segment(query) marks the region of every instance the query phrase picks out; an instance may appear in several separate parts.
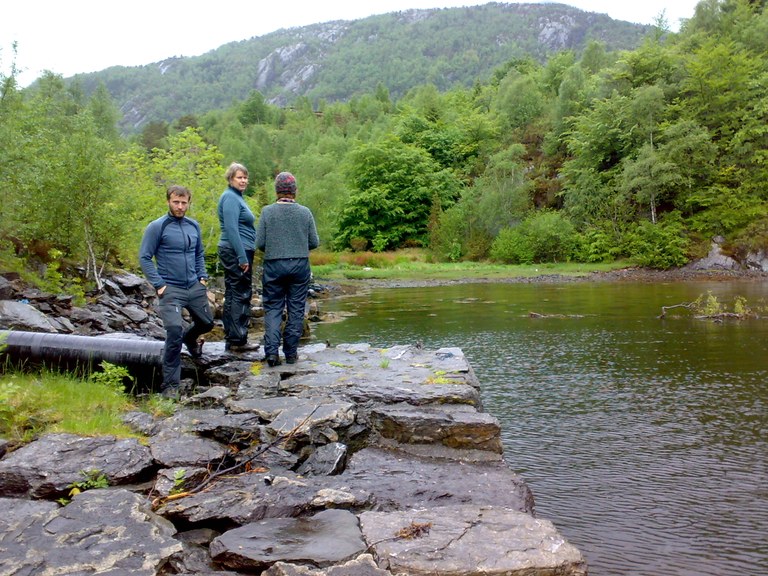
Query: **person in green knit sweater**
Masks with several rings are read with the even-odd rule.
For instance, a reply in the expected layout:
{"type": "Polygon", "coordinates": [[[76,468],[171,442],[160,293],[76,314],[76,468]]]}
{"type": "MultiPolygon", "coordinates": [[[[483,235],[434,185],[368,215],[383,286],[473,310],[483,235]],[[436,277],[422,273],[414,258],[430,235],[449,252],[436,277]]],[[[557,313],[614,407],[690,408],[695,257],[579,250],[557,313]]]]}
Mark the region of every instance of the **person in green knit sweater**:
{"type": "Polygon", "coordinates": [[[308,208],[296,202],[297,186],[295,177],[289,172],[281,172],[276,177],[274,183],[277,201],[264,207],[261,212],[256,229],[255,247],[264,252],[262,280],[262,301],[265,327],[264,342],[265,357],[269,367],[281,364],[279,349],[281,341],[286,362],[292,364],[298,361],[298,345],[303,329],[305,308],[311,279],[309,252],[319,246],[319,239],[313,215],[308,208]],[[284,309],[287,313],[285,325],[281,333],[281,327],[284,309]]]}

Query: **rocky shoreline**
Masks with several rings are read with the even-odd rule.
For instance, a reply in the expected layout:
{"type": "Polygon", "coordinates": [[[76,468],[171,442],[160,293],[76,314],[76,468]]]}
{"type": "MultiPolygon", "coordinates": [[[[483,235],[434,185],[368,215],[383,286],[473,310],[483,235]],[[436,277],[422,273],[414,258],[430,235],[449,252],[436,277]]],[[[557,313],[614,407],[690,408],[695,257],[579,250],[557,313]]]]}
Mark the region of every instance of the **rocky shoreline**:
{"type": "Polygon", "coordinates": [[[768,272],[760,270],[741,270],[681,268],[666,270],[658,270],[642,268],[625,268],[606,272],[598,272],[577,276],[557,274],[544,274],[527,277],[488,278],[476,277],[449,280],[433,278],[413,280],[409,279],[377,279],[347,280],[335,282],[343,292],[353,292],[374,288],[423,287],[477,283],[522,283],[529,284],[544,283],[603,282],[671,282],[694,281],[759,281],[768,279],[768,272]]]}
{"type": "Polygon", "coordinates": [[[219,342],[208,345],[200,366],[210,384],[189,392],[174,415],[166,418],[135,412],[125,419],[146,440],[49,434],[5,455],[0,461],[0,561],[4,574],[263,575],[270,576],[503,575],[586,576],[586,561],[549,520],[536,517],[532,492],[504,461],[498,420],[482,410],[478,381],[460,349],[422,350],[418,345],[376,349],[364,344],[302,346],[298,364],[270,368],[263,365],[255,352],[232,359],[219,342]],[[64,507],[58,503],[88,471],[110,485],[82,490],[64,507]]]}
{"type": "MultiPolygon", "coordinates": [[[[377,349],[363,343],[301,346],[298,364],[269,368],[260,351],[232,354],[217,341],[207,343],[198,362],[184,355],[184,395],[170,418],[133,412],[125,420],[137,432],[137,438],[89,437],[50,433],[19,447],[0,442],[0,565],[6,575],[46,574],[219,575],[260,574],[271,576],[501,575],[586,576],[587,562],[548,519],[536,517],[533,493],[504,459],[498,420],[483,410],[479,382],[460,349],[423,350],[419,344],[377,349]]],[[[71,299],[44,294],[5,277],[0,284],[0,326],[10,331],[33,330],[43,339],[73,336],[97,364],[101,347],[82,344],[83,339],[110,340],[111,348],[126,350],[139,338],[157,345],[163,331],[153,312],[154,291],[140,277],[121,273],[109,279],[87,307],[77,307],[71,299]]],[[[29,353],[20,345],[12,344],[3,353],[29,353]]]]}

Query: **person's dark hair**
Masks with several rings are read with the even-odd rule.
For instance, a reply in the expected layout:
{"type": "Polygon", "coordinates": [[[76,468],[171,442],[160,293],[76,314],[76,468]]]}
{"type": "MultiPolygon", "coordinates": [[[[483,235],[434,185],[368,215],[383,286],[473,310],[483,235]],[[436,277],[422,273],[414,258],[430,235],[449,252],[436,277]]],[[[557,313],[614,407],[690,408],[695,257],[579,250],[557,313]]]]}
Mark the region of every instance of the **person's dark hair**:
{"type": "Polygon", "coordinates": [[[232,162],[226,171],[225,176],[226,180],[228,183],[235,174],[239,171],[243,172],[247,177],[249,173],[247,168],[243,165],[236,162],[232,162]]]}
{"type": "Polygon", "coordinates": [[[191,200],[192,195],[190,190],[184,186],[178,185],[172,185],[167,188],[166,194],[167,200],[170,200],[172,194],[182,197],[186,197],[191,200]]]}

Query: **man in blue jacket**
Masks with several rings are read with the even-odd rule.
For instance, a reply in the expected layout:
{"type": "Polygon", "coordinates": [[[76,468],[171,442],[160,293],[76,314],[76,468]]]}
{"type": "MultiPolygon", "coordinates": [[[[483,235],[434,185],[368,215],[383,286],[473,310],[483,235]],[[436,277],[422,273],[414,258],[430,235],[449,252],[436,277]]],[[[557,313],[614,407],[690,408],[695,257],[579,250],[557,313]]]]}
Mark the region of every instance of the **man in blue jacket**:
{"type": "Polygon", "coordinates": [[[191,200],[191,192],[183,186],[173,185],[167,191],[168,213],[149,224],[144,231],[139,256],[142,269],[147,279],[156,289],[159,300],[159,311],[166,333],[163,361],[163,381],[160,393],[168,397],[177,397],[179,392],[181,369],[181,355],[182,342],[194,360],[201,356],[203,340],[198,338],[213,328],[213,319],[207,296],[207,276],[200,228],[197,222],[185,216],[191,200]],[[182,308],[187,310],[193,323],[184,330],[182,308]]]}

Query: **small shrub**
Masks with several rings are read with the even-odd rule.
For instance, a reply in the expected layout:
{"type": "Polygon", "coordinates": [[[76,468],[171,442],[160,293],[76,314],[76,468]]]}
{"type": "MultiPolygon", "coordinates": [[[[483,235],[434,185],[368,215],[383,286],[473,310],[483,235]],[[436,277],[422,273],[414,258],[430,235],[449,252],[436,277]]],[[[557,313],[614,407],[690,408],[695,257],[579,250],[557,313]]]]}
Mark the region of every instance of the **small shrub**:
{"type": "Polygon", "coordinates": [[[102,361],[100,365],[103,371],[98,372],[93,372],[89,378],[92,382],[111,388],[119,392],[125,392],[125,381],[133,383],[134,379],[130,374],[127,368],[110,363],[106,361],[102,361]]]}
{"type": "Polygon", "coordinates": [[[752,311],[748,304],[746,299],[741,296],[737,296],[734,301],[734,313],[740,316],[747,316],[752,315],[752,311]]]}
{"type": "Polygon", "coordinates": [[[174,482],[172,487],[169,493],[173,495],[181,493],[185,491],[186,473],[186,469],[181,468],[175,471],[174,476],[174,482]]]}
{"type": "Polygon", "coordinates": [[[357,237],[350,239],[349,244],[351,249],[355,252],[360,252],[365,251],[368,247],[368,241],[366,238],[357,237]]]}
{"type": "Polygon", "coordinates": [[[490,254],[493,259],[512,264],[527,264],[547,262],[561,262],[570,260],[577,245],[577,236],[574,226],[566,217],[555,211],[545,210],[534,214],[528,217],[516,227],[503,229],[492,244],[490,254]]]}
{"type": "Polygon", "coordinates": [[[98,469],[80,471],[85,480],[71,483],[68,487],[71,489],[68,494],[69,498],[61,498],[57,500],[62,506],[68,504],[72,498],[82,492],[90,489],[105,488],[109,487],[109,483],[107,477],[98,469]]]}
{"type": "Polygon", "coordinates": [[[596,263],[599,262],[610,262],[621,256],[621,252],[620,243],[615,236],[604,230],[597,228],[592,228],[585,231],[579,236],[575,253],[575,259],[580,262],[596,263]]]}
{"type": "Polygon", "coordinates": [[[688,241],[684,234],[684,228],[679,214],[672,213],[656,224],[646,221],[639,223],[635,229],[628,234],[627,243],[630,257],[637,265],[657,269],[667,269],[682,266],[688,261],[687,251],[688,241]]]}
{"type": "Polygon", "coordinates": [[[694,309],[698,315],[705,316],[717,316],[723,312],[723,307],[716,296],[710,291],[708,291],[706,296],[700,295],[693,304],[694,309]]]}

